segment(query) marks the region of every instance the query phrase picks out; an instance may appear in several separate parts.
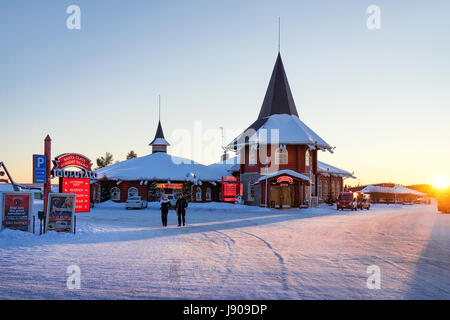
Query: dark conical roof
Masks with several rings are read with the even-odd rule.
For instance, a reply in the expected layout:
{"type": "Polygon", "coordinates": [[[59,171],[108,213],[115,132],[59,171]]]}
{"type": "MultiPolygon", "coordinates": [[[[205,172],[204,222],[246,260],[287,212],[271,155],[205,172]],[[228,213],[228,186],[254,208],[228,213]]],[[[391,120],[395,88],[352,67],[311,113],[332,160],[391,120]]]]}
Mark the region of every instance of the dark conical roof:
{"type": "Polygon", "coordinates": [[[155,136],[155,137],[151,143],[149,145],[157,144],[158,145],[169,145],[169,144],[165,138],[161,124],[161,123],[159,120],[157,130],[155,136]]]}
{"type": "MultiPolygon", "coordinates": [[[[238,145],[245,145],[249,143],[251,137],[256,137],[258,131],[262,128],[266,130],[279,129],[278,142],[284,144],[313,145],[319,148],[331,150],[331,146],[329,145],[305,124],[300,120],[284,68],[280,53],[279,52],[276,61],[258,118],[242,133],[229,144],[226,148],[237,150],[238,145]]],[[[265,140],[264,135],[257,138],[267,142],[271,140],[267,131],[265,140]]]]}
{"type": "Polygon", "coordinates": [[[278,55],[272,74],[265,96],[258,118],[259,119],[263,119],[275,114],[286,114],[298,116],[298,114],[285,71],[280,53],[278,55]]]}

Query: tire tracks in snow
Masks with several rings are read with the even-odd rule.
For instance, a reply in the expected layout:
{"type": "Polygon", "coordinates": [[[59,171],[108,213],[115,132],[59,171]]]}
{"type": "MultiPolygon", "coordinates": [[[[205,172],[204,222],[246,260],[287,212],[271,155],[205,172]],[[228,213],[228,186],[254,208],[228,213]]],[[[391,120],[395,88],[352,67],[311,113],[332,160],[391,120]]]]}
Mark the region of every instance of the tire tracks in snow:
{"type": "MultiPolygon", "coordinates": [[[[212,232],[219,235],[223,241],[219,244],[225,244],[228,251],[228,256],[223,266],[226,272],[221,276],[218,282],[222,288],[226,282],[227,282],[234,271],[233,267],[235,259],[235,250],[234,246],[236,241],[231,237],[225,233],[220,231],[214,230],[210,230],[201,234],[205,237],[205,238],[213,243],[217,244],[218,242],[211,238],[208,233],[212,232]]],[[[220,251],[216,251],[218,256],[222,256],[222,253],[220,251]]]]}
{"type": "Polygon", "coordinates": [[[280,269],[280,278],[276,277],[277,281],[279,281],[282,287],[283,291],[287,293],[287,292],[291,291],[291,289],[288,284],[288,270],[285,263],[283,256],[277,251],[275,250],[269,242],[257,235],[253,234],[249,232],[237,230],[240,232],[246,234],[255,238],[262,242],[267,248],[271,250],[273,254],[277,259],[279,263],[280,269]]]}

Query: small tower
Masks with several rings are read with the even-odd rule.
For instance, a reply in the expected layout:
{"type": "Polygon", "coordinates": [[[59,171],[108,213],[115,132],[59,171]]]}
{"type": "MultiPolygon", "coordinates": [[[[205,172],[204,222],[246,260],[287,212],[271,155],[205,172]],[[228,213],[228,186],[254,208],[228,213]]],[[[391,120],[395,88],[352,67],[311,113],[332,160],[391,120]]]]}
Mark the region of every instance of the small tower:
{"type": "Polygon", "coordinates": [[[169,146],[170,145],[165,138],[164,135],[161,124],[159,120],[155,137],[151,143],[148,145],[152,146],[152,153],[161,152],[167,153],[167,146],[169,146]]]}
{"type": "Polygon", "coordinates": [[[154,140],[148,145],[152,146],[152,153],[162,152],[167,153],[167,146],[171,146],[165,138],[161,124],[160,117],[161,110],[160,106],[161,104],[161,100],[159,96],[159,120],[157,129],[154,140]]]}

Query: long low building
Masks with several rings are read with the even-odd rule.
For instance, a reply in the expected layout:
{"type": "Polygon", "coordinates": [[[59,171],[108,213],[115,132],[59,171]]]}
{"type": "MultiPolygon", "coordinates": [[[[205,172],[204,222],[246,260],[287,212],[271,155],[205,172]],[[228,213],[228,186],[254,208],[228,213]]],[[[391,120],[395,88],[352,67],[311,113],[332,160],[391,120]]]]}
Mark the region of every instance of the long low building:
{"type": "Polygon", "coordinates": [[[381,184],[376,184],[354,187],[348,189],[351,191],[356,191],[368,194],[370,194],[372,202],[377,203],[410,203],[416,201],[421,198],[426,198],[429,196],[427,194],[392,183],[379,183],[381,184]]]}
{"type": "MultiPolygon", "coordinates": [[[[177,194],[182,192],[188,196],[191,201],[201,202],[214,201],[221,201],[221,187],[220,182],[223,176],[229,176],[226,166],[207,166],[188,159],[167,154],[168,143],[164,136],[161,124],[159,121],[155,139],[149,144],[152,148],[152,154],[124,161],[96,170],[97,180],[93,187],[103,189],[104,198],[110,197],[113,201],[124,202],[131,196],[141,196],[142,200],[153,201],[158,201],[163,194],[177,194]]],[[[100,194],[94,190],[93,193],[100,194]]]]}

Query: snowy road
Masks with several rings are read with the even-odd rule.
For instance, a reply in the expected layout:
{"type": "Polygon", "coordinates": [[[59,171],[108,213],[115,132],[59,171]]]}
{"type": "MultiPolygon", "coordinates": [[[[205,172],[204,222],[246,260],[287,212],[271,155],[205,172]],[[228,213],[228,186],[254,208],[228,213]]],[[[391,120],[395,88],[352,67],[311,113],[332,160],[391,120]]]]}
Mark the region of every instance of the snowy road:
{"type": "Polygon", "coordinates": [[[434,206],[379,206],[370,211],[341,213],[328,207],[300,210],[281,211],[220,204],[192,204],[187,214],[188,227],[176,228],[176,215],[169,212],[169,228],[163,229],[160,225],[159,211],[153,207],[146,210],[127,211],[120,205],[108,203],[97,206],[91,213],[80,214],[78,218],[78,231],[76,235],[48,233],[42,236],[7,230],[0,232],[0,299],[165,299],[169,298],[208,299],[450,299],[450,215],[437,214],[434,206]],[[81,270],[81,290],[70,290],[66,288],[67,268],[71,265],[78,265],[81,270]],[[367,266],[377,265],[381,272],[381,290],[367,289],[367,266]]]}

